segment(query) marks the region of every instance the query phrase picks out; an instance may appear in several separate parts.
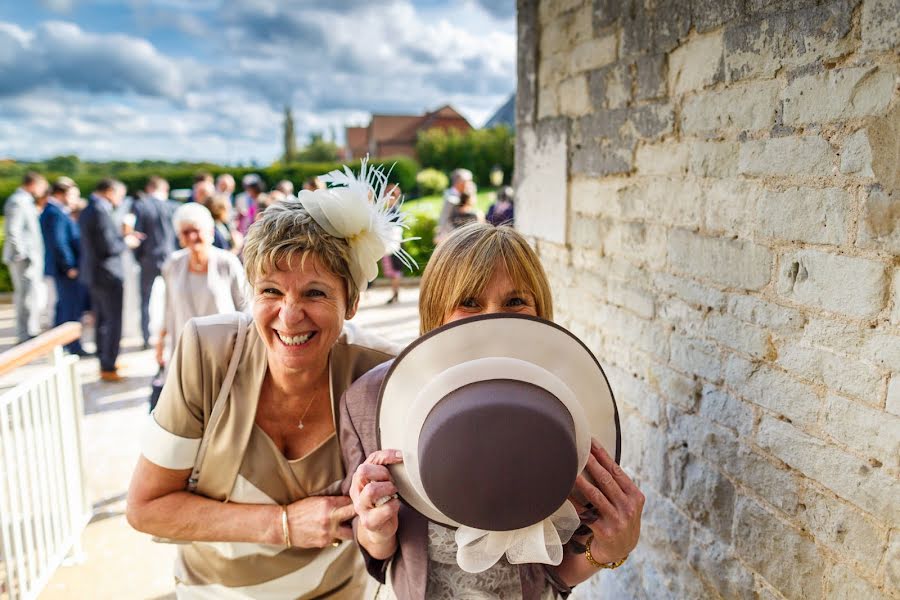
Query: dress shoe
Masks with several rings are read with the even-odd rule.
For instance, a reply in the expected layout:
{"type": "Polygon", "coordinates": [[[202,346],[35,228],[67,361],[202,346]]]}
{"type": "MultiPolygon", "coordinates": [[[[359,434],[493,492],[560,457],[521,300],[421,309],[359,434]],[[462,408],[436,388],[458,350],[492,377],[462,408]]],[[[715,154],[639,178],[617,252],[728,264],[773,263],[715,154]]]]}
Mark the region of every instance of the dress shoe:
{"type": "Polygon", "coordinates": [[[124,378],[115,371],[100,371],[100,380],[107,382],[121,382],[124,378]]]}

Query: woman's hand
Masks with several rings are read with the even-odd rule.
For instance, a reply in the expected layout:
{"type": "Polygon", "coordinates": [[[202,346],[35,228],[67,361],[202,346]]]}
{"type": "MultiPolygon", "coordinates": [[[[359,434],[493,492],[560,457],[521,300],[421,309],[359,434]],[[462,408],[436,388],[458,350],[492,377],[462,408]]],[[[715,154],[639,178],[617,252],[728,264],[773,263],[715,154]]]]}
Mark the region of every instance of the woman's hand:
{"type": "MultiPolygon", "coordinates": [[[[592,483],[582,474],[577,477],[575,487],[592,506],[592,522],[587,524],[594,536],[590,549],[592,557],[598,562],[605,563],[614,562],[625,558],[637,544],[640,532],[641,518],[645,497],[629,477],[596,440],[592,439],[591,453],[589,457],[586,470],[597,484],[592,483]]],[[[573,498],[573,503],[582,515],[586,509],[573,498]]]]}
{"type": "Polygon", "coordinates": [[[353,538],[352,528],[349,523],[356,513],[349,497],[345,496],[314,496],[297,501],[287,506],[291,546],[302,548],[323,548],[339,540],[349,540],[353,538]]]}
{"type": "Polygon", "coordinates": [[[357,469],[353,476],[350,491],[350,496],[359,519],[357,535],[359,543],[375,558],[383,559],[393,554],[396,547],[396,535],[399,525],[398,514],[400,503],[396,496],[397,491],[388,469],[385,465],[402,463],[402,454],[394,450],[380,450],[371,454],[357,469]]]}

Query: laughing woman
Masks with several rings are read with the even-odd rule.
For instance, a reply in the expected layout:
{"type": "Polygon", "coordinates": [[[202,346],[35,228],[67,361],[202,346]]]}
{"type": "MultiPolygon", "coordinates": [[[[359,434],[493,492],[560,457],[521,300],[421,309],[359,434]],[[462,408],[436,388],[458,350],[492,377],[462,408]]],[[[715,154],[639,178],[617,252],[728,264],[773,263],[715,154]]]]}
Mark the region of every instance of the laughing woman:
{"type": "Polygon", "coordinates": [[[385,245],[379,234],[396,216],[380,203],[370,203],[371,180],[379,181],[379,173],[357,180],[337,172],[329,175],[334,188],[309,192],[270,207],[248,233],[244,251],[247,278],[253,289],[252,321],[238,313],[189,320],[173,354],[167,380],[147,431],[129,491],[127,517],[135,529],[181,542],[175,570],[178,598],[360,598],[367,581],[348,521],[355,515],[351,500],[339,490],[344,474],[338,437],[336,402],[349,384],[372,367],[394,356],[393,347],[344,325],[356,312],[361,287],[374,276],[385,245]]]}

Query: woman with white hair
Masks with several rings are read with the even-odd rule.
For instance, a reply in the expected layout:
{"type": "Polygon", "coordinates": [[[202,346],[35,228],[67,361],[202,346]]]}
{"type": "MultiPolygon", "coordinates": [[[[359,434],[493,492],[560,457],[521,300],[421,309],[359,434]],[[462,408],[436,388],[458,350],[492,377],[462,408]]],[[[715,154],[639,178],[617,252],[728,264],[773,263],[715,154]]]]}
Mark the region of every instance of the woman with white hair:
{"type": "Polygon", "coordinates": [[[166,289],[164,319],[157,344],[157,361],[161,366],[165,365],[168,344],[170,354],[179,338],[182,328],[191,318],[209,315],[243,311],[247,308],[246,281],[242,265],[234,254],[213,246],[215,223],[211,214],[205,206],[197,203],[188,203],[178,207],[173,216],[173,225],[183,249],[172,254],[161,270],[166,289]]]}

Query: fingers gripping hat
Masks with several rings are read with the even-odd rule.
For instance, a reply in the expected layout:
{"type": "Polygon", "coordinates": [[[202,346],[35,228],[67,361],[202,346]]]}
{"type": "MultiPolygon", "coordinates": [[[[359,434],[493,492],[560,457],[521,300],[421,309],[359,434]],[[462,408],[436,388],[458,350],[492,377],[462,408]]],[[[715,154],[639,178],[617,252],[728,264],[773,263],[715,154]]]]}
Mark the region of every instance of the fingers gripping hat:
{"type": "Polygon", "coordinates": [[[343,171],[334,170],[320,178],[332,187],[312,191],[303,189],[298,196],[299,201],[309,214],[328,234],[348,240],[351,251],[350,273],[358,289],[364,290],[367,283],[377,277],[379,260],[388,253],[394,253],[408,268],[412,268],[415,263],[409,255],[397,245],[393,233],[395,227],[407,228],[406,214],[399,211],[400,204],[392,205],[392,191],[388,189],[388,173],[384,173],[381,168],[368,165],[366,159],[362,159],[359,175],[355,176],[349,167],[345,166],[343,171]]]}
{"type": "Polygon", "coordinates": [[[494,314],[453,322],[416,340],[397,357],[381,386],[377,414],[378,448],[401,450],[405,461],[390,468],[401,499],[433,522],[456,529],[457,562],[465,571],[480,572],[490,567],[505,554],[510,563],[560,564],[563,546],[580,523],[576,510],[568,499],[578,475],[585,469],[593,436],[619,460],[621,443],[617,411],[613,395],[602,369],[585,345],[564,328],[536,317],[494,314]]]}

